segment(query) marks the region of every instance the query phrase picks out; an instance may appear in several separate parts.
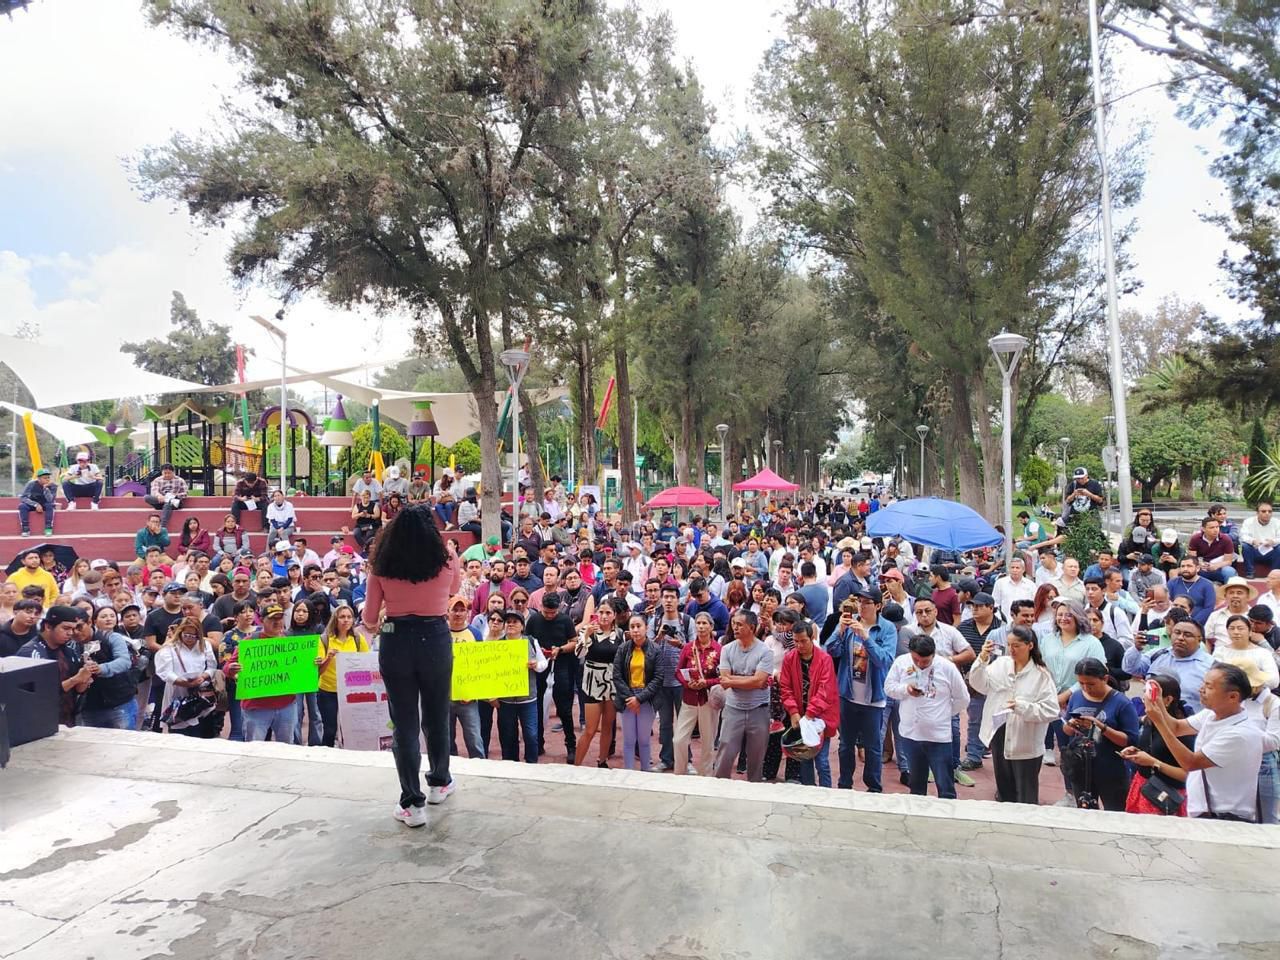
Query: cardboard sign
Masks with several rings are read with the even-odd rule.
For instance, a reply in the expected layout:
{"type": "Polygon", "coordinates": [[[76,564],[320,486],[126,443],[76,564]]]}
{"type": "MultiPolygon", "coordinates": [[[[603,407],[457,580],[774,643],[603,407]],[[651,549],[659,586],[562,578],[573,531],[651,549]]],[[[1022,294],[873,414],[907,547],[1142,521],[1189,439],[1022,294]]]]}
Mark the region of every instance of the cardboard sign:
{"type": "Polygon", "coordinates": [[[236,698],[240,700],[257,699],[292,694],[317,692],[319,683],[319,673],[315,664],[319,641],[318,635],[247,639],[240,642],[238,656],[242,669],[236,679],[236,698]]]}
{"type": "Polygon", "coordinates": [[[527,696],[529,689],[529,669],[530,650],[528,641],[523,638],[472,643],[455,643],[453,649],[452,700],[485,700],[507,697],[527,696]]]}
{"type": "Polygon", "coordinates": [[[377,652],[359,653],[339,653],[336,659],[338,708],[338,745],[345,749],[377,751],[391,749],[392,729],[390,724],[386,690],[379,669],[377,652]]]}

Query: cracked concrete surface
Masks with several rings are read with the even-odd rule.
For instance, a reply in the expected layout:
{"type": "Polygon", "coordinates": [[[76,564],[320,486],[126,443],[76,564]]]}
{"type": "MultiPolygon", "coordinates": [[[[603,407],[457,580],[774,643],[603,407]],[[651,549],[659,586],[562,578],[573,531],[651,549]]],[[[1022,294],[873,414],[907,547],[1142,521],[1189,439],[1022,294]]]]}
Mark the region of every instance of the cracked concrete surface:
{"type": "Polygon", "coordinates": [[[455,769],[460,790],[418,831],[408,831],[389,817],[397,785],[389,756],[79,729],[18,749],[0,779],[0,957],[18,960],[149,958],[264,960],[353,957],[372,960],[428,953],[467,958],[662,960],[891,957],[1251,960],[1276,955],[1275,896],[1264,879],[1280,869],[1280,829],[1097,813],[648,775],[632,772],[460,760],[455,769]]]}

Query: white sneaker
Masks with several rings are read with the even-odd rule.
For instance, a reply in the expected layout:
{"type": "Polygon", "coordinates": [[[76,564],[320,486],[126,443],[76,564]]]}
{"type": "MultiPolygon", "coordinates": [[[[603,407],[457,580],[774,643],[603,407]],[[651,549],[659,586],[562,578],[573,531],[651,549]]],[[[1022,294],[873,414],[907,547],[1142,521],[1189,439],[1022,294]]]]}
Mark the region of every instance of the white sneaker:
{"type": "Polygon", "coordinates": [[[99,503],[91,501],[90,509],[93,511],[99,510],[99,503]]]}
{"type": "Polygon", "coordinates": [[[412,828],[423,827],[427,822],[427,818],[424,807],[411,807],[407,809],[396,806],[393,815],[396,820],[408,827],[412,828]]]}
{"type": "Polygon", "coordinates": [[[443,803],[455,790],[455,782],[451,780],[446,786],[433,786],[429,787],[427,799],[427,804],[436,805],[443,803]]]}
{"type": "Polygon", "coordinates": [[[1053,767],[1057,766],[1057,760],[1053,751],[1048,751],[1044,756],[1044,765],[1047,766],[1053,767]]]}
{"type": "Polygon", "coordinates": [[[69,500],[65,508],[68,511],[76,511],[76,504],[75,500],[69,500]]]}

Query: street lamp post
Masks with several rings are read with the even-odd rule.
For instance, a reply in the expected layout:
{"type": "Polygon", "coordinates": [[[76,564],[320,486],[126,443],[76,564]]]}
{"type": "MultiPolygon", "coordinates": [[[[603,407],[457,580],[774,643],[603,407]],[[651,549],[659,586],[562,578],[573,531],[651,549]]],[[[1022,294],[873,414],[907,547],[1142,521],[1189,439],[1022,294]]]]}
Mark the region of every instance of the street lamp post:
{"type": "Polygon", "coordinates": [[[1013,418],[1012,403],[1012,378],[1022,353],[1028,342],[1026,337],[1003,330],[988,340],[988,345],[996,359],[1002,375],[1002,444],[1006,569],[1011,561],[1013,553],[1013,525],[1012,494],[1013,488],[1012,437],[1013,418]]]}
{"type": "Polygon", "coordinates": [[[780,459],[782,442],[781,439],[775,439],[772,441],[774,457],[773,469],[776,473],[780,471],[781,467],[780,459]]]}
{"type": "MultiPolygon", "coordinates": [[[[288,448],[286,438],[288,415],[287,390],[287,334],[280,327],[260,316],[254,315],[250,318],[279,340],[281,351],[280,426],[280,489],[287,494],[287,465],[286,461],[288,448]]],[[[283,310],[276,314],[276,320],[283,320],[283,310]]],[[[266,449],[263,453],[264,473],[265,478],[266,449]]]]}
{"type": "Polygon", "coordinates": [[[1068,448],[1070,444],[1070,438],[1066,436],[1062,436],[1058,442],[1062,449],[1062,464],[1063,468],[1062,477],[1062,491],[1064,499],[1067,491],[1067,485],[1069,481],[1068,454],[1068,448]]]}
{"type": "Polygon", "coordinates": [[[728,492],[729,488],[728,481],[729,469],[726,446],[726,439],[729,428],[727,423],[718,423],[715,428],[719,437],[721,454],[721,517],[723,522],[727,517],[728,492]]]}
{"type": "Polygon", "coordinates": [[[500,357],[508,376],[511,386],[512,400],[512,505],[513,531],[519,529],[520,516],[519,505],[519,387],[527,368],[530,355],[528,351],[516,348],[501,351],[500,357]]]}
{"type": "Polygon", "coordinates": [[[925,472],[924,468],[925,454],[925,438],[929,431],[928,425],[924,424],[920,424],[915,428],[918,435],[920,446],[920,466],[919,489],[919,496],[924,498],[925,492],[925,472]]]}
{"type": "Polygon", "coordinates": [[[1116,468],[1116,449],[1113,430],[1116,420],[1113,415],[1103,416],[1103,421],[1107,431],[1107,445],[1102,452],[1102,457],[1106,474],[1106,486],[1105,490],[1106,498],[1104,520],[1104,528],[1109,534],[1112,529],[1112,520],[1110,512],[1112,489],[1112,475],[1116,468]]]}

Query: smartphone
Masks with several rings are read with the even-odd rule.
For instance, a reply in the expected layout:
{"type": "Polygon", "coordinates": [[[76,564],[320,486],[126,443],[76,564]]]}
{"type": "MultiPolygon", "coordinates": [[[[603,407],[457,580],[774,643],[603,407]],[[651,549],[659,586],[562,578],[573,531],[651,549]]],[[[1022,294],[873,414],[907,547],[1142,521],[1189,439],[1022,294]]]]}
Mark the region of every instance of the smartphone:
{"type": "Polygon", "coordinates": [[[1161,687],[1158,682],[1153,679],[1147,679],[1145,682],[1145,687],[1147,698],[1152,701],[1156,701],[1160,699],[1162,695],[1161,687]]]}

